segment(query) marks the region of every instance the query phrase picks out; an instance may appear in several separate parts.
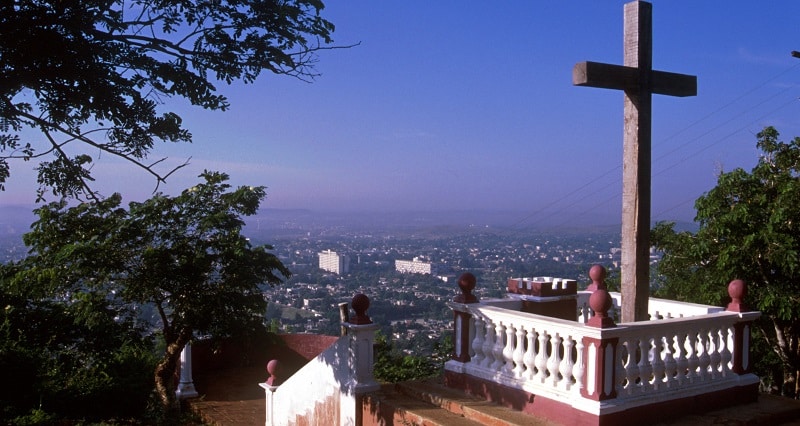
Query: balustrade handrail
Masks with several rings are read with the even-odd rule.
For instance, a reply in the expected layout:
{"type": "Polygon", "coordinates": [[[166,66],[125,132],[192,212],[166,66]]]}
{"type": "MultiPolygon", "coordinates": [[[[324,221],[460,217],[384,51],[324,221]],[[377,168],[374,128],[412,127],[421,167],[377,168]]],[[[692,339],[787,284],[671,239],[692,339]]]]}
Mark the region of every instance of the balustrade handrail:
{"type": "MultiPolygon", "coordinates": [[[[738,376],[732,372],[734,328],[737,323],[754,321],[760,312],[729,312],[716,307],[691,304],[685,309],[672,312],[697,313],[693,315],[622,324],[608,328],[591,327],[583,323],[518,311],[520,301],[504,299],[470,304],[450,303],[454,310],[470,314],[471,341],[469,345],[471,359],[462,366],[464,373],[534,393],[575,400],[582,398],[580,389],[585,386],[588,366],[583,351],[585,339],[618,339],[619,343],[614,362],[617,366],[614,381],[618,399],[652,398],[655,394],[684,389],[697,388],[724,381],[734,381],[738,376]]],[[[659,303],[653,305],[660,308],[679,306],[681,302],[659,303]]]]}
{"type": "MultiPolygon", "coordinates": [[[[648,301],[648,313],[652,320],[656,320],[687,317],[725,311],[724,308],[715,306],[650,297],[648,301]]],[[[589,291],[581,291],[577,293],[577,304],[578,308],[577,317],[580,322],[584,322],[590,317],[589,306],[589,298],[593,292],[589,291]]],[[[622,297],[620,293],[616,292],[609,292],[613,302],[612,311],[608,314],[615,318],[618,318],[622,297]]]]}

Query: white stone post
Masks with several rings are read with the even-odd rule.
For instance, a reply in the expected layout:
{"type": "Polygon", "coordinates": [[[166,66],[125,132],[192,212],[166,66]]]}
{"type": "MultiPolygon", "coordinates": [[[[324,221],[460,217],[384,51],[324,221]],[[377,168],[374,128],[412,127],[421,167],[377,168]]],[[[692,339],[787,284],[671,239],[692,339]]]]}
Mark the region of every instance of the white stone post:
{"type": "Polygon", "coordinates": [[[348,323],[342,325],[348,329],[349,342],[349,356],[348,363],[352,374],[347,384],[348,391],[354,394],[361,394],[373,391],[378,390],[380,386],[374,378],[373,374],[374,362],[374,356],[373,349],[375,338],[375,333],[380,327],[376,324],[371,324],[359,325],[348,323]]]}
{"type": "Polygon", "coordinates": [[[265,383],[259,383],[259,386],[265,390],[266,410],[266,417],[265,426],[274,426],[274,393],[278,388],[278,386],[272,386],[265,383]]]}
{"type": "Polygon", "coordinates": [[[176,397],[179,399],[184,399],[196,397],[199,395],[196,390],[193,383],[192,372],[191,344],[187,342],[181,353],[180,363],[181,367],[180,372],[180,378],[178,387],[176,391],[176,397]]]}

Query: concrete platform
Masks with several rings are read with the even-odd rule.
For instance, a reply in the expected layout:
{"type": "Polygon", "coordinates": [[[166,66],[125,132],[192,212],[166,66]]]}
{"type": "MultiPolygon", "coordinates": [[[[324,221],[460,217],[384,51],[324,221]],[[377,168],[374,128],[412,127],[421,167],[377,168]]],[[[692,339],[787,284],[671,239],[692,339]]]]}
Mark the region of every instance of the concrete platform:
{"type": "Polygon", "coordinates": [[[188,400],[186,405],[201,418],[205,424],[223,426],[264,425],[266,416],[265,396],[264,390],[257,385],[267,379],[263,367],[242,367],[213,371],[199,375],[194,378],[195,387],[199,393],[199,397],[188,400]]]}
{"type": "MultiPolygon", "coordinates": [[[[386,398],[386,404],[396,404],[405,411],[397,417],[409,424],[477,424],[510,425],[527,424],[554,425],[554,423],[540,419],[520,417],[521,413],[501,409],[483,401],[477,401],[444,388],[436,378],[429,381],[417,381],[394,385],[383,385],[382,390],[369,397],[374,401],[386,398]]],[[[215,371],[195,377],[195,385],[200,397],[188,401],[187,405],[209,425],[263,425],[265,420],[265,395],[258,383],[267,379],[262,367],[243,367],[215,371]]],[[[695,415],[689,415],[674,420],[652,424],[661,426],[752,425],[800,425],[800,401],[771,395],[762,394],[756,403],[695,415]]]]}

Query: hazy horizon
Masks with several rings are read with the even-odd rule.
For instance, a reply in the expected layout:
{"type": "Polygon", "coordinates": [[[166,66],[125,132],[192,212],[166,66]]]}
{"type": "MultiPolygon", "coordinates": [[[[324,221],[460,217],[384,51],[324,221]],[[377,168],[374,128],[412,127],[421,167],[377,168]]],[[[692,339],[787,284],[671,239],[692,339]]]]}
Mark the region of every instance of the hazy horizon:
{"type": "MultiPolygon", "coordinates": [[[[307,209],[291,209],[261,208],[255,215],[243,217],[249,229],[245,231],[245,236],[254,230],[268,230],[291,229],[301,230],[338,229],[344,233],[361,231],[424,230],[436,229],[445,232],[458,232],[462,230],[484,231],[496,233],[537,232],[620,232],[621,226],[619,218],[609,216],[605,222],[592,218],[580,221],[562,221],[557,218],[531,223],[527,218],[529,212],[515,211],[464,210],[460,211],[330,211],[307,209]]],[[[23,206],[0,206],[0,234],[21,234],[26,232],[35,219],[33,212],[23,206]]],[[[696,229],[694,222],[677,221],[677,226],[681,229],[696,229]]]]}

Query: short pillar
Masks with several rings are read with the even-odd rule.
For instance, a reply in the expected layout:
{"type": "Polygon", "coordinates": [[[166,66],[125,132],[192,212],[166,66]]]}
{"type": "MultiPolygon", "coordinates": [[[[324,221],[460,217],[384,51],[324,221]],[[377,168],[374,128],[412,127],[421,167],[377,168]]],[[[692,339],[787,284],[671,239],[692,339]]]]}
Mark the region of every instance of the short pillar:
{"type": "Polygon", "coordinates": [[[280,364],[278,360],[273,359],[268,362],[266,368],[269,378],[263,383],[258,384],[265,390],[266,412],[266,418],[265,425],[270,426],[274,425],[274,394],[282,381],[282,377],[280,375],[280,364]]]}
{"type": "MultiPolygon", "coordinates": [[[[753,321],[742,321],[734,324],[733,331],[732,366],[731,370],[735,373],[741,375],[751,373],[752,367],[750,352],[751,326],[753,321]]],[[[726,308],[727,311],[740,313],[747,312],[748,308],[744,302],[747,292],[747,286],[745,281],[736,279],[730,282],[728,286],[728,291],[731,301],[726,308]]]]}
{"type": "Polygon", "coordinates": [[[616,398],[616,386],[615,382],[616,364],[616,350],[618,343],[618,338],[603,339],[585,336],[582,341],[584,346],[586,365],[585,385],[581,387],[581,395],[586,398],[598,401],[616,398]]]}
{"type": "Polygon", "coordinates": [[[475,331],[472,325],[472,315],[466,308],[466,304],[473,304],[479,302],[477,297],[472,294],[476,284],[476,279],[474,275],[470,273],[464,273],[459,277],[458,284],[461,294],[455,297],[453,306],[454,314],[454,349],[451,359],[465,364],[470,361],[470,354],[471,344],[475,331]]]}
{"type": "Polygon", "coordinates": [[[357,294],[352,300],[351,305],[355,314],[349,323],[342,324],[347,328],[347,334],[349,338],[348,357],[348,366],[352,373],[346,385],[350,393],[360,394],[377,390],[381,387],[375,380],[373,375],[374,363],[374,349],[375,333],[380,327],[373,323],[366,312],[369,306],[369,300],[367,296],[362,294],[357,294]]]}
{"type": "MultiPolygon", "coordinates": [[[[618,338],[603,338],[601,332],[601,337],[593,337],[585,336],[582,341],[584,346],[586,365],[585,385],[581,389],[581,396],[598,401],[616,398],[616,386],[615,382],[616,366],[616,357],[618,338]]],[[[605,289],[600,288],[595,291],[590,298],[590,306],[596,314],[587,322],[586,326],[604,329],[616,327],[615,323],[607,314],[612,305],[612,298],[605,289]]]]}
{"type": "Polygon", "coordinates": [[[272,426],[275,424],[274,419],[274,393],[278,388],[278,386],[271,386],[265,383],[259,383],[259,386],[265,390],[266,412],[266,417],[265,426],[272,426]]]}
{"type": "Polygon", "coordinates": [[[180,377],[178,387],[176,391],[176,397],[179,399],[184,399],[197,397],[199,395],[194,386],[192,374],[192,360],[191,343],[187,343],[181,352],[180,363],[180,377]]]}

